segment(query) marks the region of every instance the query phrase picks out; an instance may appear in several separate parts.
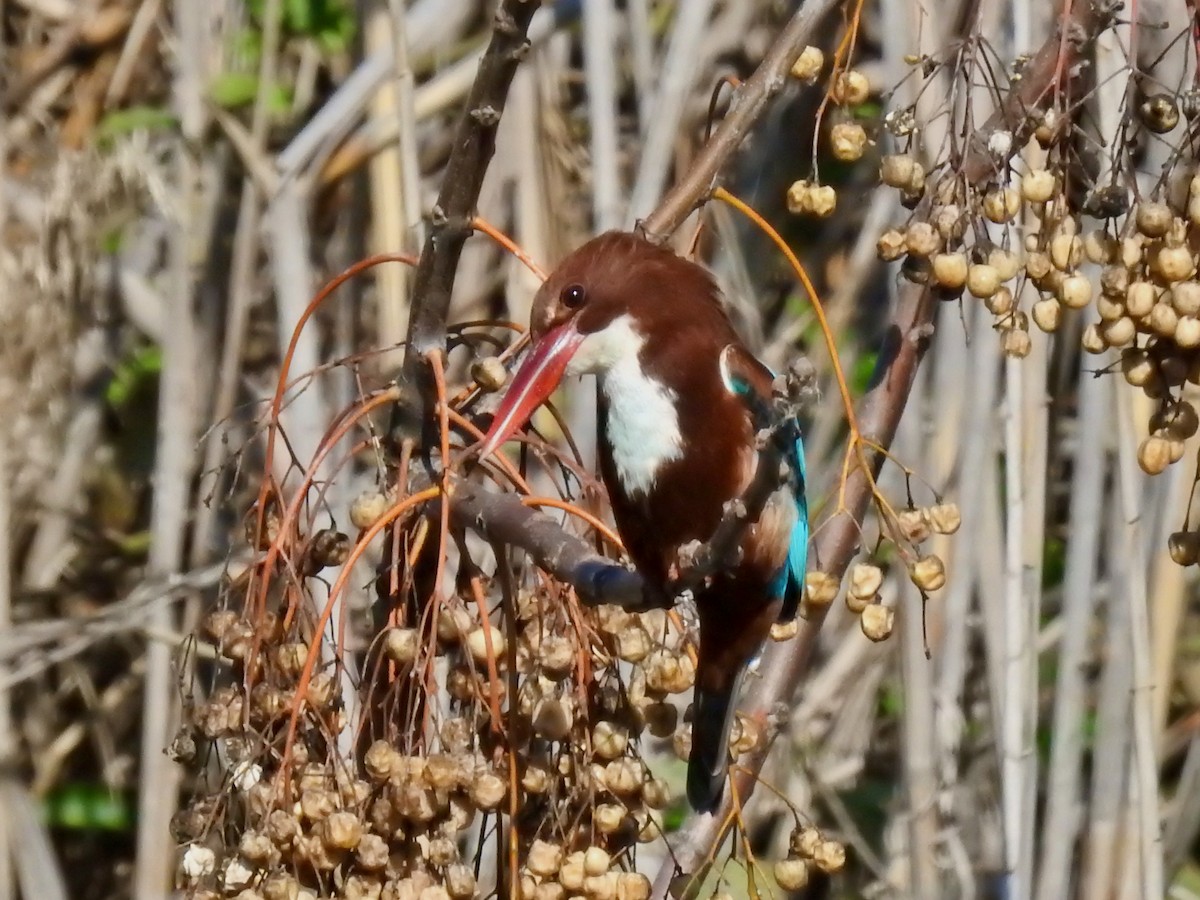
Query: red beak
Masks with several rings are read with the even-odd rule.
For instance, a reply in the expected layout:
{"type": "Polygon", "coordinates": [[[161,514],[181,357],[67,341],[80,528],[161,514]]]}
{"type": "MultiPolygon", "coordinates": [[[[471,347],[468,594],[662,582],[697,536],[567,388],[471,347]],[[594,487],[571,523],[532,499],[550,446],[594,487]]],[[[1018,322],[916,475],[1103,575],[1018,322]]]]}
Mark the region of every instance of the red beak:
{"type": "Polygon", "coordinates": [[[550,397],[564,376],[567,365],[585,337],[569,321],[546,332],[532,347],[510,384],[481,447],[480,459],[486,458],[523,426],[542,403],[550,397]]]}

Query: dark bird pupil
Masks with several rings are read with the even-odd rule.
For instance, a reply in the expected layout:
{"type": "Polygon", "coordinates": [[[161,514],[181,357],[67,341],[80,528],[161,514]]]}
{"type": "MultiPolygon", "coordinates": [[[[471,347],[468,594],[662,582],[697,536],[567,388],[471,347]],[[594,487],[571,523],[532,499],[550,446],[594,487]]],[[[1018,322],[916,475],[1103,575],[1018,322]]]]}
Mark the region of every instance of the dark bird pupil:
{"type": "Polygon", "coordinates": [[[571,285],[564,290],[562,294],[562,300],[565,305],[570,308],[575,308],[582,304],[585,298],[585,292],[583,287],[579,285],[571,285]]]}

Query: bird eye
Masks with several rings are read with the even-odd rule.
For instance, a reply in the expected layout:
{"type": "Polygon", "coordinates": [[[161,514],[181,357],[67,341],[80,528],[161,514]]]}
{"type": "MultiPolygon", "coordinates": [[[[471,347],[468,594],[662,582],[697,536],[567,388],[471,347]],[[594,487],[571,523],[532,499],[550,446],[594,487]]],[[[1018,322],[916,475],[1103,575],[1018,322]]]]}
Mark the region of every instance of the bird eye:
{"type": "Polygon", "coordinates": [[[560,298],[563,305],[570,309],[575,309],[582,305],[586,298],[586,292],[582,285],[577,284],[573,284],[563,289],[560,298]]]}

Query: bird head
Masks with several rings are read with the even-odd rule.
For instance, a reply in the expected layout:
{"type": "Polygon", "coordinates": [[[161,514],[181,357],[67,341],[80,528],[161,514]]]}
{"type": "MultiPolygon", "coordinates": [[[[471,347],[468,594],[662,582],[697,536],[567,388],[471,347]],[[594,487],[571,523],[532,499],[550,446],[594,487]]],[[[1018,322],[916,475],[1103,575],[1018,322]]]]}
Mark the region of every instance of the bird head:
{"type": "Polygon", "coordinates": [[[634,234],[610,231],[586,243],[565,258],[541,286],[533,301],[530,324],[531,346],[503,398],[481,449],[481,457],[486,457],[522,427],[568,375],[603,374],[616,365],[638,355],[649,339],[679,326],[678,298],[711,297],[719,308],[712,278],[704,269],[634,234]]]}

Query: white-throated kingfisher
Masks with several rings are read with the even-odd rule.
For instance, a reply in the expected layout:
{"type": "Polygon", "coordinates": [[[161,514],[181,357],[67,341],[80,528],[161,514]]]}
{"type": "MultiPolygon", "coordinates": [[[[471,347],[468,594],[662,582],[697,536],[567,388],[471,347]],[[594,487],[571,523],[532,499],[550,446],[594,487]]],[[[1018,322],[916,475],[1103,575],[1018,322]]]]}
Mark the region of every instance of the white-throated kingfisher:
{"type": "MultiPolygon", "coordinates": [[[[741,343],[724,309],[720,291],[708,270],[634,234],[610,231],[589,241],[565,258],[542,285],[533,302],[530,329],[532,345],[503,399],[481,450],[485,457],[517,431],[568,375],[596,374],[599,380],[599,460],[619,533],[642,578],[661,591],[678,572],[681,547],[711,538],[727,502],[739,497],[754,476],[758,457],[751,403],[771,404],[773,375],[741,343]]],[[[803,451],[798,440],[788,460],[794,476],[770,496],[758,520],[742,532],[739,561],[705,581],[695,594],[701,632],[686,794],[694,810],[711,812],[721,800],[727,766],[729,730],[742,677],[776,621],[796,615],[804,579],[808,534],[803,451]]]]}

